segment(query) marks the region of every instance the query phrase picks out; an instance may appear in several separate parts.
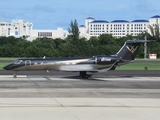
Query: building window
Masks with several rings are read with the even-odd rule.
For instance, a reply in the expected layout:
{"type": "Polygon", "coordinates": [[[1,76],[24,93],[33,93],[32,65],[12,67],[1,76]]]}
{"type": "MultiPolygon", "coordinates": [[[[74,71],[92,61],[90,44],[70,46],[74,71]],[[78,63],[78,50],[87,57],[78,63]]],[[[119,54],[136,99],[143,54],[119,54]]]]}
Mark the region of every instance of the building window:
{"type": "Polygon", "coordinates": [[[41,37],[52,37],[52,32],[38,32],[38,36],[41,37]]]}
{"type": "Polygon", "coordinates": [[[18,31],[15,31],[15,35],[18,35],[18,31]]]}

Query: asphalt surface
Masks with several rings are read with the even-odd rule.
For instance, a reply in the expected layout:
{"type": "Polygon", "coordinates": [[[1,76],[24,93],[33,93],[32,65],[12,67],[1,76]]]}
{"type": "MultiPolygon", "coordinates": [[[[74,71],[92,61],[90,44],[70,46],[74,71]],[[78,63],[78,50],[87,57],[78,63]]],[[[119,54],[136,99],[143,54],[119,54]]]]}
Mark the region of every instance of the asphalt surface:
{"type": "MultiPolygon", "coordinates": [[[[148,76],[157,77],[159,76],[160,78],[160,71],[158,70],[112,70],[114,71],[110,71],[99,73],[87,73],[89,74],[93,74],[93,77],[97,77],[96,76],[100,77],[115,76],[145,76],[143,77],[148,76]]],[[[50,72],[46,71],[22,71],[16,72],[14,71],[0,70],[0,75],[12,75],[16,73],[18,75],[44,75],[59,76],[79,76],[79,72],[70,72],[54,71],[48,71],[50,72]]]]}
{"type": "Polygon", "coordinates": [[[29,71],[19,72],[17,78],[13,78],[14,71],[0,71],[0,113],[1,119],[6,120],[16,119],[17,120],[29,120],[27,119],[36,120],[52,119],[59,120],[107,120],[160,120],[160,76],[159,71],[118,71],[110,71],[93,75],[91,79],[83,79],[79,76],[77,72],[64,72],[50,71],[49,73],[45,71],[29,71]]]}
{"type": "Polygon", "coordinates": [[[49,73],[45,71],[27,71],[19,72],[16,79],[11,76],[15,73],[11,71],[0,71],[0,88],[2,91],[5,90],[9,90],[9,92],[4,92],[6,93],[0,91],[0,97],[36,97],[72,97],[88,97],[95,98],[99,97],[110,98],[146,98],[160,98],[160,71],[149,71],[145,70],[147,71],[113,71],[101,73],[93,75],[90,79],[83,79],[79,76],[77,72],[60,72],[50,71],[49,73]],[[27,91],[23,91],[24,88],[27,91]]]}

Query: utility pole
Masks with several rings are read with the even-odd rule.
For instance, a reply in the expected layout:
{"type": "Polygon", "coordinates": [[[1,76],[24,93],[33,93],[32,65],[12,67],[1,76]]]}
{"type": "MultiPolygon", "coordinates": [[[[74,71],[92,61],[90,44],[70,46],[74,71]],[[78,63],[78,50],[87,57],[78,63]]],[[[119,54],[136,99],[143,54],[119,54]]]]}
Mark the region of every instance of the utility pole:
{"type": "MultiPolygon", "coordinates": [[[[144,45],[144,59],[146,59],[147,55],[147,42],[145,42],[144,45]]],[[[147,40],[147,37],[145,35],[145,40],[147,40]]]]}

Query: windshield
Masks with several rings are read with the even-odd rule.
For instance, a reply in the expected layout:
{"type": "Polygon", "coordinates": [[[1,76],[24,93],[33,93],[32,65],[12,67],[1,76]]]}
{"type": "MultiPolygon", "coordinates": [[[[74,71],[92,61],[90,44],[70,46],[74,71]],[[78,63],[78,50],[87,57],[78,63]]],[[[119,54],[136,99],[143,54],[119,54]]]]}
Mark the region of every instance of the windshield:
{"type": "Polygon", "coordinates": [[[22,60],[17,60],[12,63],[14,64],[21,64],[22,62],[22,60]]]}

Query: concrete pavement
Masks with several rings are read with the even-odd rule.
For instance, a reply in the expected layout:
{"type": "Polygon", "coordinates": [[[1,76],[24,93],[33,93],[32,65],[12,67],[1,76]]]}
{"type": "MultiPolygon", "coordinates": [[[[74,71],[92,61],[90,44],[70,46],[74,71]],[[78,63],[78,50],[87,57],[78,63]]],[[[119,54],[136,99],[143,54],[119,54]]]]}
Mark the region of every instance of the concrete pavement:
{"type": "Polygon", "coordinates": [[[88,80],[83,80],[79,78],[69,77],[43,76],[21,75],[17,78],[12,78],[12,76],[0,75],[0,119],[3,120],[160,120],[160,77],[118,77],[114,76],[98,78],[98,77],[88,80]]]}
{"type": "Polygon", "coordinates": [[[2,120],[47,120],[51,119],[55,120],[159,120],[160,118],[160,99],[133,99],[135,98],[130,99],[116,98],[0,98],[0,115],[2,120]]]}

